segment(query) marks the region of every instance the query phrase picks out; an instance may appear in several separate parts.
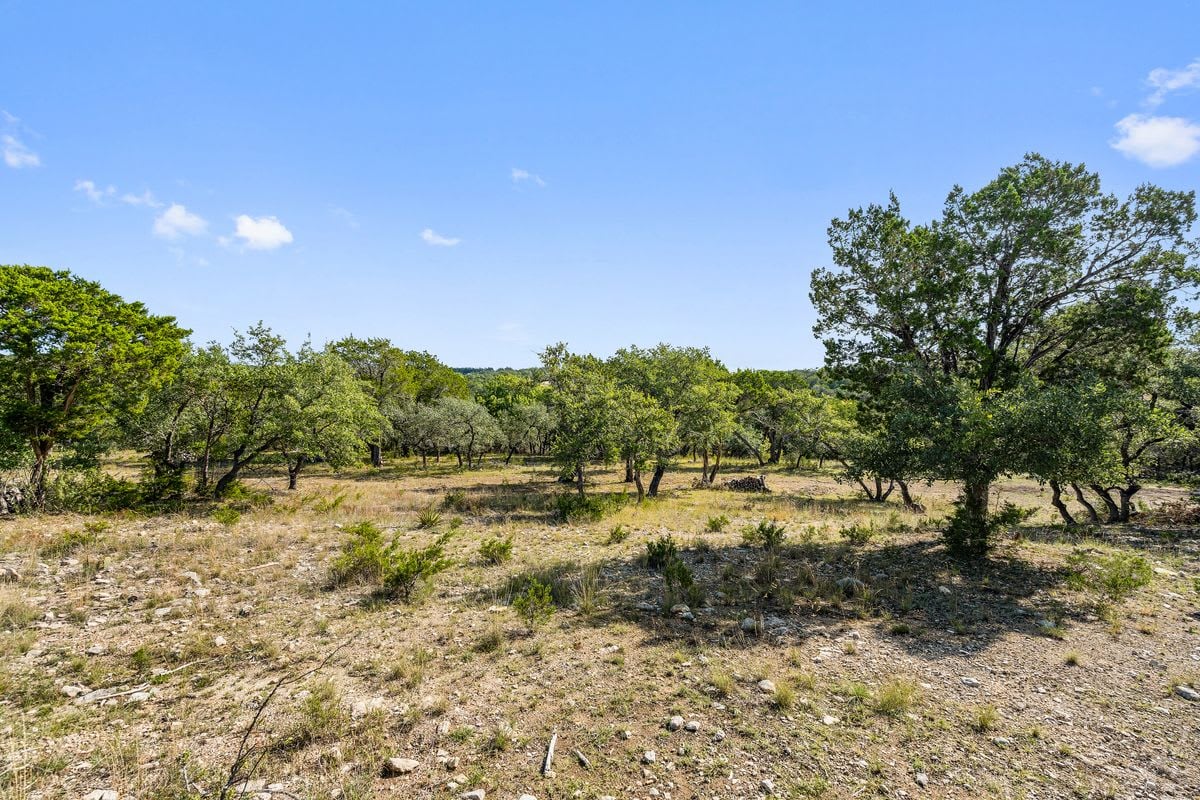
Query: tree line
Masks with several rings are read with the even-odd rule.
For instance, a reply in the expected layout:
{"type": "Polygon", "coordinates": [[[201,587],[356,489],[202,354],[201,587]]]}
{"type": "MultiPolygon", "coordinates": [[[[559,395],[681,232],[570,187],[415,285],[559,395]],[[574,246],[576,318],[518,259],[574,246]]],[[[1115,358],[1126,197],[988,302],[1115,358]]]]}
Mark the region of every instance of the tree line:
{"type": "Polygon", "coordinates": [[[379,468],[390,453],[478,467],[484,456],[545,455],[583,495],[594,464],[621,463],[639,498],[657,495],[664,475],[688,455],[700,461],[699,485],[712,485],[730,456],[799,468],[807,458],[831,465],[869,500],[921,507],[912,487],[939,479],[959,482],[962,492],[945,532],[952,550],[977,556],[1016,510],[991,507],[991,485],[1002,476],[1025,475],[1046,483],[1065,524],[1079,523],[1062,498],[1075,498],[1090,523],[1127,522],[1136,511],[1135,496],[1149,477],[1194,474],[1200,366],[1192,301],[1197,284],[1194,194],[1143,185],[1125,200],[1102,192],[1098,176],[1083,167],[1030,155],[975,193],[954,187],[939,218],[917,225],[902,216],[898,199],[854,210],[828,228],[833,266],[813,271],[811,296],[827,355],[823,370],[729,370],[704,347],[630,347],[603,358],[550,345],[535,369],[456,371],[428,353],[401,349],[386,339],[347,337],[317,348],[307,341],[295,349],[261,323],[236,334],[228,344],[193,345],[186,329],[69,272],[26,266],[0,266],[0,466],[22,473],[29,508],[45,508],[52,472],[91,467],[117,447],[141,452],[147,469],[138,491],[155,500],[231,493],[247,470],[266,461],[283,465],[293,489],[307,466],[320,462],[338,469],[365,462],[379,468]]]}

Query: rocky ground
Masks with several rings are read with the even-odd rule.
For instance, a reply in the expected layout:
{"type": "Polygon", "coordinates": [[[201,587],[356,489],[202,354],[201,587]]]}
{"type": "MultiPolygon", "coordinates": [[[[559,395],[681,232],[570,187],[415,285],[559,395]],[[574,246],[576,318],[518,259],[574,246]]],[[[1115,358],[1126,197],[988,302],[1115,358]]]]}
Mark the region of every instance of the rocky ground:
{"type": "MultiPolygon", "coordinates": [[[[0,797],[178,798],[220,795],[271,798],[531,798],[976,797],[1200,797],[1200,613],[1200,538],[1187,529],[1142,525],[1084,535],[1053,526],[1046,493],[1033,484],[1007,483],[1001,498],[1042,510],[1020,536],[1002,540],[986,565],[966,566],[946,557],[933,526],[947,512],[950,487],[925,488],[926,516],[860,501],[827,474],[769,473],[769,495],[694,489],[689,470],[669,474],[666,497],[592,522],[558,522],[549,502],[561,488],[547,468],[513,466],[468,473],[403,464],[380,473],[308,477],[290,494],[273,475],[249,485],[270,492],[273,503],[191,508],[180,515],[6,518],[0,524],[0,728],[4,742],[0,797]],[[457,564],[412,602],[381,602],[368,584],[329,589],[329,569],[354,523],[369,519],[413,546],[455,528],[448,547],[457,564]],[[1071,585],[1066,559],[1073,554],[1137,553],[1154,569],[1150,583],[1117,602],[1071,585]],[[691,599],[667,593],[662,573],[643,564],[648,542],[672,534],[696,580],[691,599]],[[509,604],[533,576],[552,587],[557,609],[543,624],[529,624],[509,604]],[[774,554],[744,540],[744,529],[772,518],[785,526],[787,542],[774,554]],[[513,536],[512,560],[490,565],[477,552],[484,538],[513,536]],[[418,515],[435,507],[441,516],[432,529],[419,528],[418,515]],[[555,759],[542,774],[549,742],[555,759]]],[[[1182,494],[1164,487],[1144,492],[1149,507],[1182,494]]],[[[614,473],[596,491],[623,491],[614,473]]]]}

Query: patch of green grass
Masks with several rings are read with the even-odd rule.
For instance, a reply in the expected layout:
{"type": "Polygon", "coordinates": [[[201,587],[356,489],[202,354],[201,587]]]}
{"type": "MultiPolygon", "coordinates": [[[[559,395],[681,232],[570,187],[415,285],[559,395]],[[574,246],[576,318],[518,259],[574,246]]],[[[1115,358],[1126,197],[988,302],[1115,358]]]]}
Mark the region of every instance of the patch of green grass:
{"type": "Polygon", "coordinates": [[[895,678],[884,684],[877,692],[874,703],[874,710],[878,713],[886,715],[897,715],[909,710],[918,695],[917,685],[906,679],[895,678]]]}

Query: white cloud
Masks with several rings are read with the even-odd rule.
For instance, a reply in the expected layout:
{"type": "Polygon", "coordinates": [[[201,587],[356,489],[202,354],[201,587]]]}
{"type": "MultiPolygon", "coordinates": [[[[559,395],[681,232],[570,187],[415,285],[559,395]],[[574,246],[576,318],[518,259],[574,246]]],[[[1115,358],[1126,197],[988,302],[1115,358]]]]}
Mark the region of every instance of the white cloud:
{"type": "Polygon", "coordinates": [[[1115,124],[1119,137],[1110,143],[1115,149],[1152,167],[1168,167],[1182,164],[1200,152],[1200,126],[1184,118],[1130,114],[1115,124]]]}
{"type": "Polygon", "coordinates": [[[514,167],[511,170],[511,178],[514,184],[518,184],[526,182],[531,182],[540,187],[545,187],[546,183],[541,177],[524,169],[514,167]]]}
{"type": "Polygon", "coordinates": [[[1170,93],[1192,88],[1200,88],[1200,57],[1181,69],[1174,70],[1165,68],[1155,68],[1149,74],[1146,83],[1155,90],[1146,100],[1147,105],[1155,107],[1162,103],[1170,93]]]}
{"type": "MultiPolygon", "coordinates": [[[[28,149],[15,135],[7,134],[0,137],[4,160],[7,166],[16,169],[39,166],[41,164],[40,157],[34,152],[28,149]]],[[[14,119],[6,113],[6,119],[14,119]]]]}
{"type": "Polygon", "coordinates": [[[234,235],[241,240],[247,248],[255,250],[274,250],[286,244],[293,242],[293,235],[275,216],[268,216],[253,218],[247,215],[239,215],[236,219],[236,229],[234,235]]]}
{"type": "Polygon", "coordinates": [[[81,192],[87,196],[89,200],[98,205],[103,204],[107,198],[113,196],[116,192],[116,188],[110,185],[104,188],[98,187],[94,181],[80,179],[75,182],[74,189],[77,192],[81,192]]]}
{"type": "Polygon", "coordinates": [[[154,233],[160,237],[172,240],[177,239],[184,235],[194,236],[202,234],[207,230],[208,222],[198,215],[188,211],[185,206],[173,202],[167,209],[154,220],[154,233]]]}
{"type": "Polygon", "coordinates": [[[421,239],[431,246],[453,247],[459,244],[461,240],[457,238],[446,237],[439,234],[428,227],[420,232],[421,239]]]}
{"type": "Polygon", "coordinates": [[[146,190],[140,195],[135,195],[130,193],[126,193],[121,196],[121,202],[133,206],[144,206],[152,208],[160,208],[163,204],[155,198],[152,192],[146,190]]]}

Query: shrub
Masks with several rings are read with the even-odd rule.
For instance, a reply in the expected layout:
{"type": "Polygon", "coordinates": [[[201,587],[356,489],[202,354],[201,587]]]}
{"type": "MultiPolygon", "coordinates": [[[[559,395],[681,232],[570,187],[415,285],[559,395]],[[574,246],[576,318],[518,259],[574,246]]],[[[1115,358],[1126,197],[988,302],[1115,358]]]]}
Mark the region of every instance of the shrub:
{"type": "Polygon", "coordinates": [[[510,577],[507,586],[507,594],[511,599],[528,591],[532,584],[540,583],[549,588],[554,604],[559,607],[566,607],[572,604],[575,598],[576,574],[580,569],[575,562],[553,562],[533,570],[526,571],[510,577]]]}
{"type": "Polygon", "coordinates": [[[1106,555],[1077,549],[1068,559],[1067,563],[1070,570],[1068,581],[1073,588],[1089,591],[1111,602],[1121,602],[1139,588],[1149,583],[1153,573],[1150,565],[1142,556],[1120,551],[1106,555]]]}
{"type": "Polygon", "coordinates": [[[67,556],[81,548],[98,543],[100,531],[89,526],[81,531],[67,531],[61,534],[49,543],[41,548],[40,553],[44,558],[61,558],[67,556]]]}
{"type": "Polygon", "coordinates": [[[700,606],[704,600],[704,595],[702,591],[695,583],[692,571],[683,561],[676,557],[671,557],[664,569],[664,578],[666,589],[666,603],[668,607],[681,602],[691,606],[700,606]]]}
{"type": "Polygon", "coordinates": [[[446,493],[442,501],[442,508],[462,513],[466,513],[469,509],[469,506],[466,493],[460,490],[453,490],[446,493]]]}
{"type": "Polygon", "coordinates": [[[241,512],[234,508],[225,506],[213,510],[211,515],[214,520],[225,526],[233,526],[240,520],[241,512]]]}
{"type": "Polygon", "coordinates": [[[330,579],[332,586],[340,586],[353,582],[377,582],[381,580],[387,563],[388,547],[384,542],[382,530],[368,520],[346,529],[353,536],[343,547],[342,553],[333,562],[330,579]]]}
{"type": "Polygon", "coordinates": [[[647,548],[646,563],[648,567],[656,569],[665,567],[672,561],[676,559],[677,553],[677,546],[674,540],[668,533],[655,540],[647,542],[647,548]]]}
{"type": "Polygon", "coordinates": [[[998,533],[1013,528],[1034,515],[1038,509],[1032,508],[1024,509],[1006,501],[998,511],[987,516],[981,532],[976,520],[961,500],[955,501],[955,508],[943,533],[948,549],[953,553],[960,555],[980,555],[986,550],[993,536],[998,533]]]}
{"type": "Polygon", "coordinates": [[[606,544],[611,545],[620,543],[625,541],[629,535],[629,531],[627,527],[621,524],[617,524],[609,531],[609,535],[606,544]]]}
{"type": "Polygon", "coordinates": [[[393,597],[398,596],[406,600],[410,598],[413,590],[419,582],[425,581],[453,566],[453,561],[444,555],[444,545],[450,539],[451,533],[443,533],[434,543],[423,548],[414,549],[398,547],[396,542],[389,546],[382,580],[384,593],[393,597]]]}
{"type": "Polygon", "coordinates": [[[480,544],[479,553],[486,562],[493,565],[498,565],[507,561],[511,558],[513,546],[512,535],[506,538],[492,537],[486,539],[480,544]]]}
{"type": "Polygon", "coordinates": [[[720,533],[729,525],[730,521],[727,517],[723,515],[711,517],[706,522],[705,531],[716,533],[720,533]]]}
{"type": "Polygon", "coordinates": [[[971,724],[974,729],[980,732],[984,732],[994,728],[999,719],[999,713],[996,706],[992,704],[986,704],[975,709],[972,714],[971,724]]]}
{"type": "Polygon", "coordinates": [[[417,527],[421,529],[432,529],[437,527],[441,522],[441,514],[435,510],[431,508],[422,511],[418,516],[417,523],[417,527]]]}
{"type": "Polygon", "coordinates": [[[761,546],[763,549],[771,551],[778,550],[786,542],[786,525],[781,524],[774,520],[763,520],[757,526],[749,527],[743,532],[743,539],[746,544],[761,546]]]}
{"type": "Polygon", "coordinates": [[[575,604],[581,614],[589,615],[600,609],[603,604],[603,587],[599,567],[595,565],[588,565],[576,580],[573,592],[575,604]]]}
{"type": "Polygon", "coordinates": [[[53,512],[98,513],[131,509],[139,505],[142,500],[142,491],[138,484],[128,480],[116,478],[97,469],[59,473],[47,486],[46,499],[46,509],[53,512]]]}
{"type": "Polygon", "coordinates": [[[850,544],[860,546],[867,544],[873,537],[876,531],[873,522],[867,525],[855,525],[845,528],[840,531],[840,536],[850,544]]]}
{"type": "Polygon", "coordinates": [[[625,494],[606,495],[590,495],[582,496],[576,493],[559,494],[555,499],[555,509],[558,519],[567,522],[596,522],[615,512],[628,502],[625,494]]]}
{"type": "Polygon", "coordinates": [[[531,629],[550,618],[555,609],[555,605],[550,587],[535,578],[531,580],[525,591],[513,598],[512,607],[531,629]]]}

